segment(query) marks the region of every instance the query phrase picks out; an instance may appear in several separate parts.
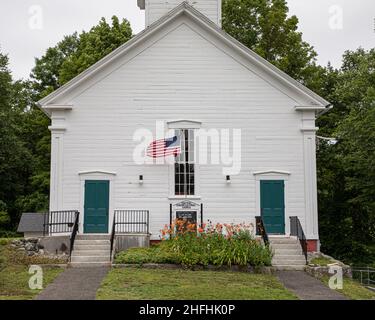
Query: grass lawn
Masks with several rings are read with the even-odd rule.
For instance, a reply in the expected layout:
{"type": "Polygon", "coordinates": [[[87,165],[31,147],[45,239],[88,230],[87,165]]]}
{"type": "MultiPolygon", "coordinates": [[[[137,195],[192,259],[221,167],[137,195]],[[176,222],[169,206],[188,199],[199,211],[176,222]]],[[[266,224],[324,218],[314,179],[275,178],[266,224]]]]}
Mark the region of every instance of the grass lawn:
{"type": "Polygon", "coordinates": [[[324,257],[318,257],[320,258],[315,258],[310,261],[311,264],[322,266],[327,266],[327,265],[332,263],[335,262],[331,259],[324,257]]]}
{"type": "Polygon", "coordinates": [[[210,300],[218,299],[227,300],[231,299],[236,300],[283,300],[298,299],[295,295],[284,288],[275,276],[260,274],[252,274],[236,272],[194,271],[180,270],[156,270],[132,268],[124,269],[112,269],[105,279],[97,293],[97,298],[103,300],[159,300],[201,300],[205,299],[210,300]]]}
{"type": "Polygon", "coordinates": [[[43,263],[50,263],[50,260],[41,258],[25,257],[20,253],[15,251],[9,244],[10,240],[0,239],[0,300],[32,300],[41,290],[30,290],[28,283],[31,276],[28,272],[30,264],[37,264],[41,266],[43,270],[43,287],[45,288],[48,284],[54,280],[56,276],[62,272],[63,268],[55,267],[57,268],[45,267],[43,269],[43,263]]]}
{"type": "MultiPolygon", "coordinates": [[[[341,290],[336,290],[351,299],[354,300],[375,300],[375,292],[368,289],[364,287],[359,283],[349,278],[345,277],[344,276],[343,289],[341,290]]],[[[327,285],[328,286],[329,277],[327,276],[326,276],[322,278],[323,283],[327,285]]]]}

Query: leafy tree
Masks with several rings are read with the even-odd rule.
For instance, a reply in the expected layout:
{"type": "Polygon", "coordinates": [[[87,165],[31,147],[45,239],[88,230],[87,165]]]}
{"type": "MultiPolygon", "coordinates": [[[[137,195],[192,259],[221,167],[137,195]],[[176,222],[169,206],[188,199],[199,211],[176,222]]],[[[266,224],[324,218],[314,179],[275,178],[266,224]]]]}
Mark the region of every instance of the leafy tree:
{"type": "Polygon", "coordinates": [[[239,41],[288,74],[292,77],[303,82],[307,82],[311,75],[315,70],[315,59],[317,54],[309,44],[302,40],[302,34],[297,31],[298,25],[298,20],[296,16],[287,17],[289,9],[285,0],[223,0],[223,29],[239,41]]]}
{"type": "Polygon", "coordinates": [[[26,147],[20,136],[20,131],[18,125],[18,110],[12,102],[13,86],[11,74],[8,68],[8,57],[0,53],[0,144],[0,187],[1,219],[3,225],[8,220],[9,214],[13,223],[16,219],[14,204],[18,195],[24,194],[25,188],[27,184],[27,178],[30,173],[30,163],[31,155],[29,151],[26,147]]]}
{"type": "Polygon", "coordinates": [[[355,51],[348,51],[344,54],[342,67],[334,72],[334,87],[329,96],[335,107],[328,113],[319,119],[319,125],[323,134],[337,136],[340,142],[335,147],[320,146],[318,153],[318,163],[320,224],[323,249],[349,262],[358,263],[367,263],[375,261],[375,122],[375,49],[367,51],[361,48],[355,51]]]}
{"type": "Polygon", "coordinates": [[[40,58],[35,58],[35,66],[32,71],[31,77],[34,81],[34,88],[39,94],[42,97],[47,95],[61,86],[60,78],[60,71],[65,60],[69,57],[75,52],[76,52],[79,44],[79,38],[76,32],[73,35],[67,36],[54,47],[48,48],[44,56],[40,58]]]}
{"type": "Polygon", "coordinates": [[[108,54],[130,39],[132,36],[132,31],[128,21],[124,20],[120,23],[119,19],[114,15],[112,18],[112,26],[108,24],[104,18],[100,21],[98,25],[93,27],[89,32],[83,32],[79,37],[79,44],[76,51],[63,62],[60,72],[60,80],[61,84],[64,84],[108,54]]]}

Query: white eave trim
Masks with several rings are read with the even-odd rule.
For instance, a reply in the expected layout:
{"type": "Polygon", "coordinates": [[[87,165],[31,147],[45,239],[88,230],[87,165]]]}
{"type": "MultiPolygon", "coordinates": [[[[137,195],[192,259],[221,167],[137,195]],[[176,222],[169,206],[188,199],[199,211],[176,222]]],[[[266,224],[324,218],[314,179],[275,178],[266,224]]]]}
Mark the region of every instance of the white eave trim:
{"type": "Polygon", "coordinates": [[[55,133],[60,132],[62,133],[66,131],[67,129],[67,127],[62,125],[51,125],[53,126],[49,126],[48,128],[50,131],[55,133]]]}
{"type": "Polygon", "coordinates": [[[78,172],[78,175],[87,175],[94,174],[109,175],[116,176],[117,174],[116,172],[112,172],[103,170],[94,170],[90,171],[84,171],[78,172]]]}
{"type": "Polygon", "coordinates": [[[297,111],[318,111],[325,110],[326,108],[326,107],[318,105],[311,105],[309,106],[296,106],[293,108],[297,111]]]}
{"type": "Polygon", "coordinates": [[[280,170],[266,170],[262,171],[259,171],[253,172],[253,175],[259,175],[272,174],[276,174],[281,175],[279,174],[286,175],[290,175],[292,174],[288,171],[280,170]]]}
{"type": "MultiPolygon", "coordinates": [[[[298,92],[300,92],[306,97],[314,101],[310,103],[317,103],[317,105],[326,106],[330,103],[285,73],[226,33],[212,21],[186,2],[182,2],[181,4],[145,29],[136,36],[90,67],[69,82],[38,102],[39,106],[44,106],[69,92],[71,88],[77,86],[91,76],[97,71],[109,64],[113,60],[125,54],[146,37],[150,36],[159,30],[166,24],[176,17],[185,14],[214,34],[219,37],[222,41],[242,54],[253,63],[257,64],[266,71],[298,92]]],[[[140,0],[139,3],[143,2],[140,0]]]]}
{"type": "Polygon", "coordinates": [[[68,110],[68,111],[73,109],[73,105],[45,105],[47,106],[43,106],[42,108],[47,111],[64,111],[68,110]]]}

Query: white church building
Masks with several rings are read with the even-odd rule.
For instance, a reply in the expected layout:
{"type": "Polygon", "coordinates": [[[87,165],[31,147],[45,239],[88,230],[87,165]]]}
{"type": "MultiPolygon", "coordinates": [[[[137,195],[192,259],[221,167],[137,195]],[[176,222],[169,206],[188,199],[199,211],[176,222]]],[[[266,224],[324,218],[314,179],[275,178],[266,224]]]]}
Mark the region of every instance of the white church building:
{"type": "Polygon", "coordinates": [[[284,73],[221,30],[221,0],[138,0],[138,6],[145,11],[146,29],[62,87],[39,101],[39,105],[50,118],[52,141],[50,204],[50,212],[79,212],[78,234],[111,234],[114,222],[121,220],[117,227],[131,233],[149,233],[152,240],[160,240],[160,230],[173,219],[185,217],[197,223],[209,221],[224,223],[254,223],[261,216],[268,236],[291,236],[291,217],[297,217],[306,237],[309,251],[319,251],[316,167],[316,117],[330,108],[330,103],[284,73]],[[166,153],[171,143],[176,149],[175,154],[151,156],[152,146],[164,141],[166,153]]]}

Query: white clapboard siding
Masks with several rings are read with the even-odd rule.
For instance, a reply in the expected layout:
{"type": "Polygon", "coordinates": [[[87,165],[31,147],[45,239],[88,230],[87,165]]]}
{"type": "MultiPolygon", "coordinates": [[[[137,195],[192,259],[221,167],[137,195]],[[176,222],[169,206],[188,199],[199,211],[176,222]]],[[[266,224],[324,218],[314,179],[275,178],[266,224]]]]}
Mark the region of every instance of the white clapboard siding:
{"type": "Polygon", "coordinates": [[[303,138],[300,128],[302,115],[294,110],[295,101],[221,50],[209,40],[208,35],[197,34],[186,20],[120,67],[71,100],[74,110],[66,113],[67,130],[64,135],[62,187],[64,209],[82,207],[82,191],[78,171],[102,170],[117,173],[110,185],[114,191],[112,209],[150,209],[152,239],[158,239],[160,230],[169,220],[169,203],[177,201],[168,199],[173,193],[173,186],[170,177],[173,173],[173,165],[135,165],[132,156],[136,143],[131,140],[136,129],[147,128],[155,131],[155,121],[185,119],[202,121],[202,128],[242,128],[242,169],[239,175],[233,176],[231,184],[226,184],[221,165],[199,165],[197,175],[199,195],[204,205],[204,218],[222,222],[253,222],[257,211],[255,171],[275,169],[289,171],[287,195],[288,201],[286,216],[299,216],[303,225],[311,222],[305,220],[305,201],[303,155],[303,138]],[[139,185],[138,175],[144,175],[144,183],[139,185]]]}
{"type": "MultiPolygon", "coordinates": [[[[158,20],[176,7],[185,0],[146,0],[145,4],[146,26],[147,26],[158,20]]],[[[219,25],[221,24],[221,0],[188,0],[187,2],[198,10],[207,17],[214,22],[219,25]]]]}

